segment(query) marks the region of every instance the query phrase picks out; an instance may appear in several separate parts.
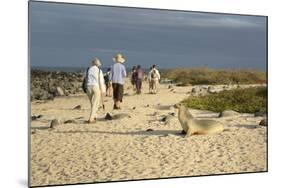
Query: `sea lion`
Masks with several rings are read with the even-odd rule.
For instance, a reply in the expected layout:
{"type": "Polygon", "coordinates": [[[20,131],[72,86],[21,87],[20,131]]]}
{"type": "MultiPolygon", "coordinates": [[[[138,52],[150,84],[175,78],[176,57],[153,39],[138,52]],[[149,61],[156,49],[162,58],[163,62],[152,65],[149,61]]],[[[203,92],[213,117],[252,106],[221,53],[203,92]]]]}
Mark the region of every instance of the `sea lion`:
{"type": "Polygon", "coordinates": [[[213,120],[201,120],[195,119],[189,111],[183,104],[180,103],[173,106],[178,109],[178,118],[183,129],[187,136],[190,136],[194,134],[214,134],[222,132],[224,129],[224,128],[223,124],[217,121],[213,120]]]}

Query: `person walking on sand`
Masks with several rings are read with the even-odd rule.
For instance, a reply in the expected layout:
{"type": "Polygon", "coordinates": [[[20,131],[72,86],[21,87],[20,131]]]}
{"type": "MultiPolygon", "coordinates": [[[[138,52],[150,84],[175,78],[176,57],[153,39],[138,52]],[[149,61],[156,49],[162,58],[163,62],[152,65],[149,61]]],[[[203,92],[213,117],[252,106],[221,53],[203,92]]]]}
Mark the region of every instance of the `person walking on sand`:
{"type": "Polygon", "coordinates": [[[106,96],[107,96],[111,97],[112,95],[112,84],[110,80],[111,74],[111,68],[108,68],[106,73],[104,75],[104,79],[106,87],[106,96]]]}
{"type": "Polygon", "coordinates": [[[134,92],[136,89],[136,66],[133,66],[131,73],[131,83],[133,87],[134,92]]]}
{"type": "Polygon", "coordinates": [[[125,82],[125,78],[127,75],[125,66],[122,64],[126,61],[124,55],[119,53],[114,57],[113,58],[114,63],[111,69],[111,76],[110,80],[112,81],[113,93],[114,104],[113,109],[121,109],[120,104],[123,100],[124,86],[125,82]]]}
{"type": "Polygon", "coordinates": [[[137,94],[141,94],[142,83],[144,75],[144,72],[140,65],[138,65],[136,71],[136,84],[137,94]]]}
{"type": "Polygon", "coordinates": [[[149,86],[149,93],[152,93],[152,87],[151,78],[151,74],[152,66],[151,66],[148,73],[147,78],[149,86]]]}
{"type": "Polygon", "coordinates": [[[153,65],[151,71],[150,69],[149,77],[151,78],[149,78],[151,81],[151,92],[152,94],[156,94],[157,93],[157,89],[160,78],[160,74],[158,70],[156,69],[156,65],[153,65]]]}
{"type": "Polygon", "coordinates": [[[91,67],[87,69],[86,75],[87,81],[87,87],[86,91],[90,102],[91,108],[91,110],[89,118],[88,123],[95,123],[97,118],[97,112],[99,108],[101,100],[103,96],[101,95],[105,95],[105,86],[103,74],[102,70],[100,69],[101,63],[99,59],[98,58],[94,58],[91,63],[91,67]]]}

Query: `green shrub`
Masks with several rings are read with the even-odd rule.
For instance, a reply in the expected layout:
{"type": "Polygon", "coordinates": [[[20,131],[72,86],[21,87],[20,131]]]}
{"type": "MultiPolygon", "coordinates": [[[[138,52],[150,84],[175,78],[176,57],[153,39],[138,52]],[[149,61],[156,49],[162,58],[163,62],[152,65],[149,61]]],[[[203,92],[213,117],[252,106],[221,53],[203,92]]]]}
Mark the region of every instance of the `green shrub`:
{"type": "Polygon", "coordinates": [[[246,84],[265,83],[266,81],[266,72],[247,70],[217,70],[206,68],[201,68],[191,69],[183,68],[181,69],[177,69],[167,70],[162,73],[162,77],[165,78],[173,80],[178,83],[180,83],[184,86],[190,84],[194,85],[207,84],[246,84]]]}
{"type": "Polygon", "coordinates": [[[208,110],[216,112],[221,112],[225,110],[233,110],[242,113],[253,113],[261,111],[266,113],[267,99],[267,87],[254,87],[256,88],[239,89],[224,91],[214,94],[210,94],[203,96],[196,97],[192,96],[182,102],[188,107],[197,109],[208,110]]]}

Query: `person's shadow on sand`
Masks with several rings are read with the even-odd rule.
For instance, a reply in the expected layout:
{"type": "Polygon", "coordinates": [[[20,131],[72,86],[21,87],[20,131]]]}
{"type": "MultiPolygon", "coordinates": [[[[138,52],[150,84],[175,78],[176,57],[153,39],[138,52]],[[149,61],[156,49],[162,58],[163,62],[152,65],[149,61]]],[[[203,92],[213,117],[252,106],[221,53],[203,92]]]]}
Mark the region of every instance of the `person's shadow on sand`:
{"type": "Polygon", "coordinates": [[[180,131],[166,130],[156,130],[144,131],[126,132],[118,132],[100,131],[92,131],[90,130],[86,131],[78,130],[74,130],[72,131],[56,131],[53,133],[63,133],[67,134],[80,133],[85,133],[89,134],[90,133],[99,134],[103,134],[120,135],[127,135],[136,136],[134,135],[141,136],[166,136],[171,135],[184,137],[185,135],[186,134],[182,134],[180,131]]]}

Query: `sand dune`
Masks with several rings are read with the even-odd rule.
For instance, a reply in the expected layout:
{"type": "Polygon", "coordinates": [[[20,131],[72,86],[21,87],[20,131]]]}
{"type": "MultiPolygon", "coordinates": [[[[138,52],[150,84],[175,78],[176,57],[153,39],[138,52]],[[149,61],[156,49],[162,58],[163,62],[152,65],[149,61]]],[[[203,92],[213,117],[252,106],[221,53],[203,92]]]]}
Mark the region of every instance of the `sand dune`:
{"type": "MultiPolygon", "coordinates": [[[[44,115],[31,123],[31,130],[35,130],[31,136],[31,186],[44,185],[67,184],[79,183],[158,178],[228,173],[263,171],[267,170],[266,145],[267,133],[266,127],[258,125],[263,117],[255,117],[251,114],[242,114],[238,117],[232,118],[218,118],[218,114],[209,111],[191,110],[192,115],[200,119],[215,119],[222,122],[228,130],[216,135],[198,135],[189,137],[179,134],[182,130],[175,109],[171,106],[189,96],[188,92],[193,87],[174,87],[173,92],[165,85],[160,85],[160,92],[156,95],[148,94],[148,87],[145,82],[142,95],[135,95],[131,88],[124,91],[129,94],[124,97],[124,102],[120,111],[112,111],[113,102],[111,98],[105,97],[106,111],[100,110],[98,122],[94,124],[85,124],[89,114],[89,103],[85,94],[58,98],[44,103],[33,101],[31,105],[31,115],[44,115]],[[50,121],[56,118],[63,122],[67,120],[74,120],[56,126],[52,129],[48,128],[50,121]],[[127,114],[120,119],[108,120],[103,120],[107,111],[113,115],[127,114]],[[73,109],[76,105],[81,105],[81,109],[73,109]]],[[[125,87],[129,87],[129,82],[125,87]]]]}

